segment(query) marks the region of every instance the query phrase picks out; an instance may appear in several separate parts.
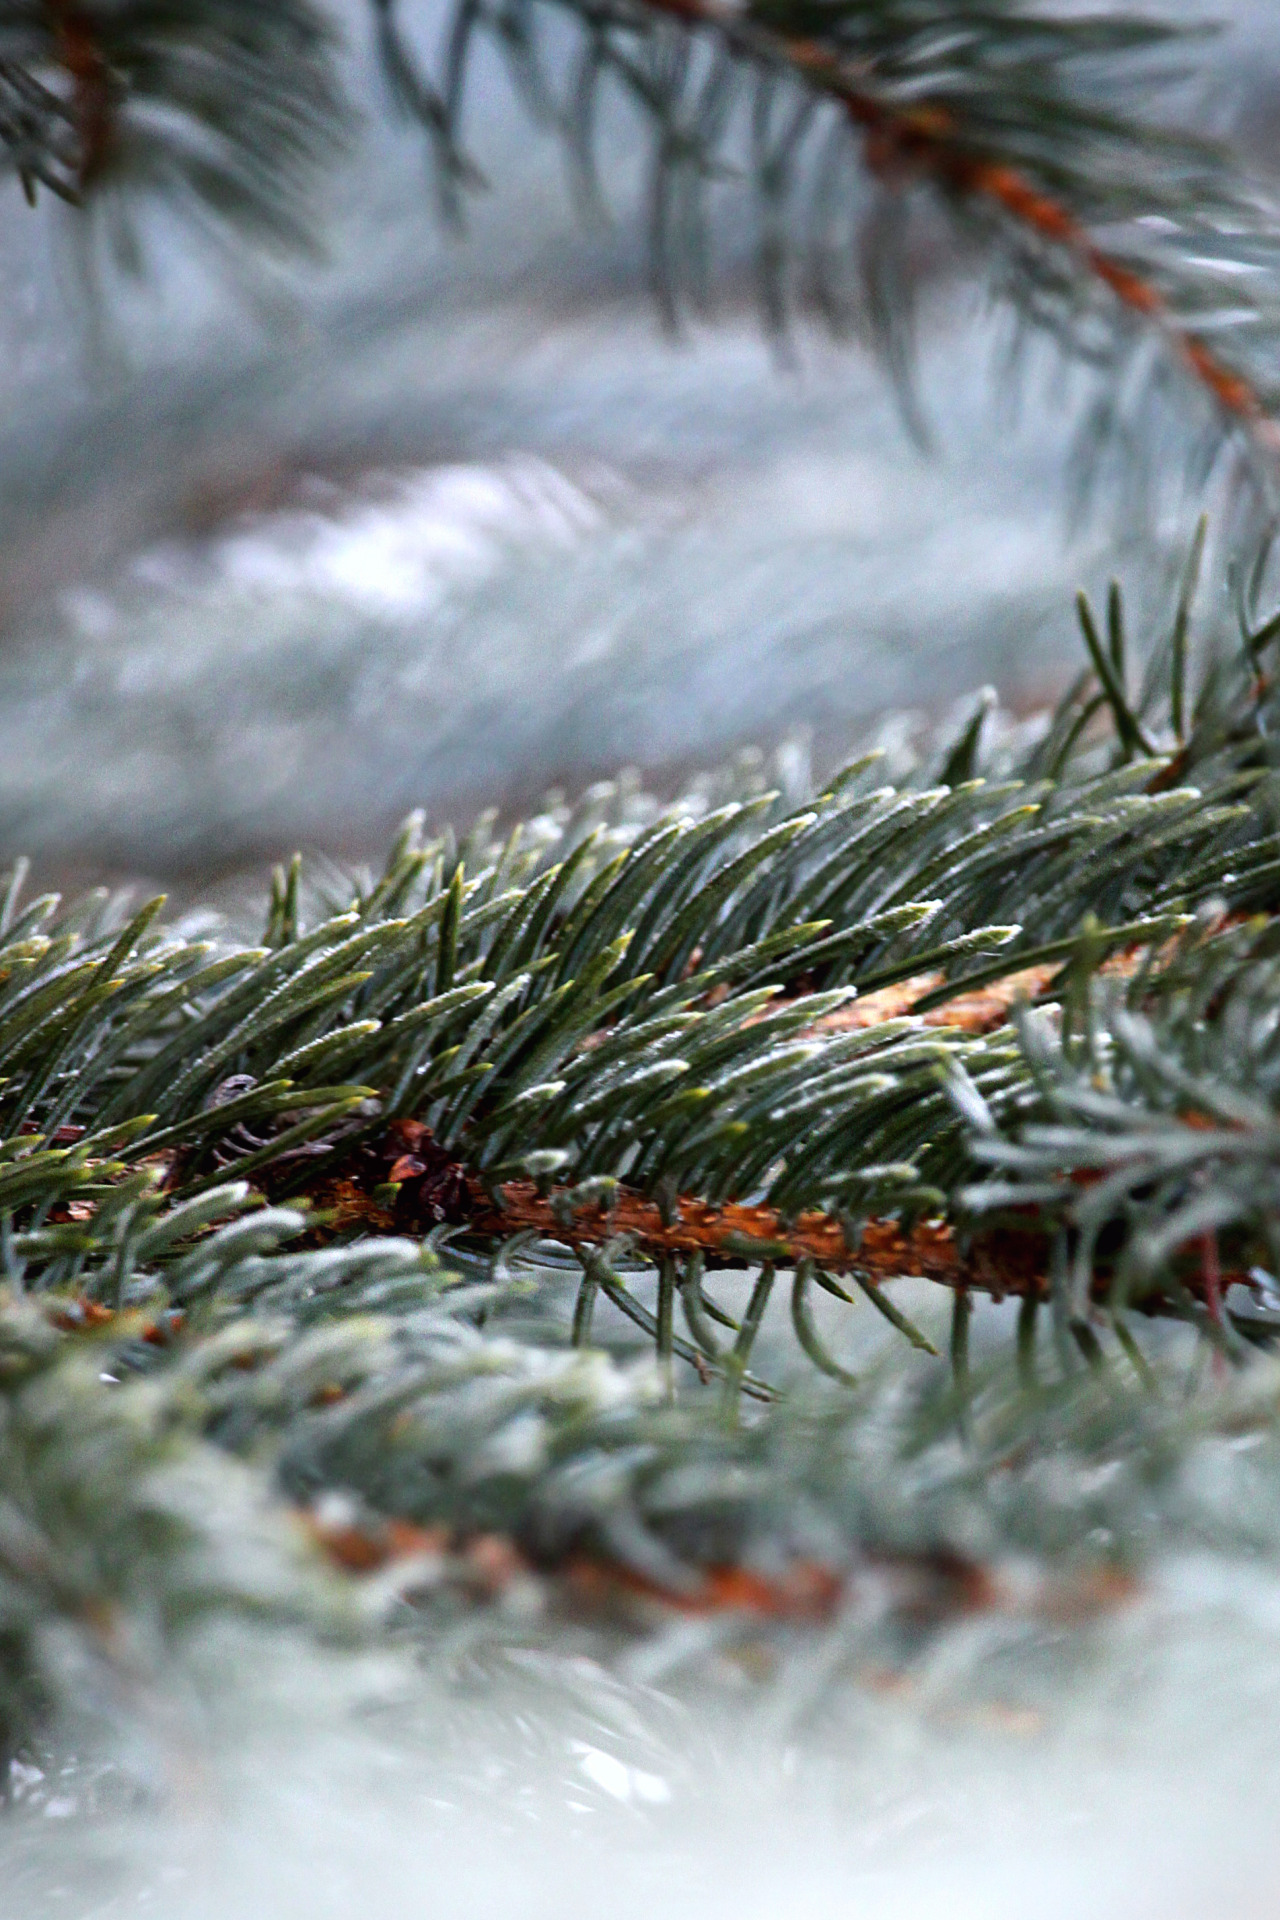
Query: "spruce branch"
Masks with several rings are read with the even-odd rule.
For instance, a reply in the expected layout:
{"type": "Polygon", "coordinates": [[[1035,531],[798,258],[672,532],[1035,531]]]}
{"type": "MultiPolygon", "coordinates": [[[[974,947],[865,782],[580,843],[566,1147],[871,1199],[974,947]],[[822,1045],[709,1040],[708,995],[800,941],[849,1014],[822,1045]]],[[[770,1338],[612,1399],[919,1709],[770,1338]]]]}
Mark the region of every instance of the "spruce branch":
{"type": "Polygon", "coordinates": [[[394,0],[378,0],[391,77],[402,105],[417,114],[447,157],[459,153],[468,58],[484,33],[506,54],[519,90],[539,119],[561,130],[588,202],[596,205],[597,94],[612,80],[653,127],[648,219],[655,288],[670,320],[706,285],[711,223],[704,201],[721,183],[745,176],[755,212],[761,307],[774,330],[783,329],[799,288],[840,329],[861,316],[895,381],[908,421],[924,432],[912,377],[911,294],[917,276],[906,243],[912,209],[922,194],[990,261],[992,284],[1023,325],[1043,330],[1103,377],[1087,440],[1090,465],[1125,413],[1150,423],[1176,371],[1209,401],[1206,447],[1234,446],[1267,500],[1276,451],[1274,343],[1280,317],[1279,224],[1273,199],[1224,147],[1188,135],[1150,108],[1193,35],[1171,24],[1117,12],[1057,12],[1003,0],[995,8],[962,0],[859,0],[819,8],[794,0],[740,7],[717,0],[548,0],[516,10],[467,0],[457,9],[438,92],[416,72],[417,102],[407,97],[402,74],[411,63],[395,27],[394,0]],[[579,26],[582,54],[559,94],[539,21],[556,15],[579,26]]]}
{"type": "MultiPolygon", "coordinates": [[[[907,18],[878,22],[879,60],[867,58],[853,32],[854,50],[846,51],[828,9],[796,8],[798,32],[781,25],[794,10],[786,6],[762,6],[754,14],[720,0],[646,0],[655,11],[716,34],[731,51],[765,70],[789,71],[838,103],[864,135],[863,162],[871,176],[893,186],[926,179],[945,196],[995,214],[1027,238],[1065,256],[1130,312],[1165,335],[1174,354],[1210,394],[1224,413],[1245,423],[1274,449],[1275,437],[1264,422],[1262,396],[1180,316],[1178,297],[1160,289],[1153,269],[1144,272],[1091,237],[1089,220],[1075,205],[1087,205],[1096,224],[1106,216],[1062,163],[1010,165],[995,131],[999,112],[983,114],[969,98],[959,110],[946,86],[904,101],[892,83],[877,82],[876,66],[911,68],[907,18]],[[1056,175],[1057,193],[1047,191],[1043,181],[1056,175]]],[[[1212,167],[1211,150],[1186,142],[1179,153],[1169,139],[1093,112],[1077,110],[1076,126],[1056,133],[1139,143],[1145,134],[1167,162],[1198,163],[1206,182],[1212,167]]],[[[1141,38],[1134,21],[1123,21],[1108,51],[1130,53],[1141,38]]],[[[1029,23],[1011,11],[1000,24],[1014,41],[1029,23]]],[[[952,8],[952,29],[966,30],[963,9],[952,8]]],[[[1006,46],[1000,51],[1007,66],[1017,66],[1006,46]]],[[[1149,42],[1159,45],[1165,35],[1154,27],[1149,42]]],[[[1202,200],[1195,211],[1201,221],[1209,212],[1202,200]]],[[[1050,54],[1047,34],[1037,52],[1050,54]]],[[[944,23],[940,15],[929,24],[935,32],[944,23]]],[[[1059,43],[1057,57],[1071,54],[1059,43]]]]}
{"type": "MultiPolygon", "coordinates": [[[[822,8],[797,0],[738,7],[711,0],[536,0],[517,7],[461,0],[447,34],[438,83],[411,46],[397,0],[369,0],[391,105],[427,131],[449,219],[479,178],[462,134],[470,61],[482,37],[498,43],[530,112],[565,137],[583,196],[594,203],[601,89],[619,87],[653,131],[648,214],[655,287],[671,319],[708,284],[719,189],[741,180],[753,206],[760,299],[769,324],[782,331],[797,302],[815,304],[837,328],[864,323],[919,430],[925,430],[913,386],[910,309],[918,271],[909,241],[912,208],[926,199],[988,266],[992,285],[1022,326],[1046,332],[1100,377],[1083,444],[1089,468],[1119,432],[1149,442],[1172,394],[1179,444],[1198,471],[1223,454],[1242,466],[1258,528],[1269,510],[1280,390],[1274,371],[1280,322],[1280,223],[1271,197],[1228,150],[1178,128],[1186,29],[1122,12],[1056,11],[1014,0],[846,0],[822,8]],[[1192,388],[1208,402],[1203,419],[1185,404],[1192,388]]],[[[106,194],[162,192],[196,215],[297,247],[313,233],[308,203],[320,170],[344,147],[357,114],[342,82],[331,29],[313,0],[286,0],[265,9],[243,0],[13,0],[0,10],[0,146],[30,195],[40,185],[88,207],[106,194]]]]}
{"type": "MultiPolygon", "coordinates": [[[[92,1313],[122,1311],[133,1287],[161,1285],[176,1243],[203,1230],[205,1203],[309,1200],[316,1240],[465,1230],[466,1256],[496,1259],[523,1235],[556,1241],[585,1258],[579,1339],[605,1297],[662,1348],[765,1391],[720,1341],[704,1269],[787,1266],[828,1292],[850,1279],[917,1345],[882,1286],[914,1273],[964,1295],[1016,1294],[1060,1303],[1086,1343],[1097,1305],[1217,1313],[1222,1290],[1259,1261],[1272,1127],[1267,1022],[1241,1053],[1240,1022],[1273,991],[1267,942],[1280,896],[1277,778],[1261,663],[1270,640],[1260,584],[1244,593],[1242,637],[1193,634],[1186,582],[1137,692],[1118,593],[1089,651],[1095,678],[1109,675],[1094,731],[1071,718],[1081,685],[1035,746],[990,764],[981,728],[929,746],[914,780],[877,786],[878,758],[863,754],[799,806],[768,790],[658,802],[603,789],[542,819],[525,841],[482,820],[463,845],[411,818],[381,874],[312,884],[302,863],[276,876],[261,947],[186,941],[164,925],[161,903],[22,901],[20,872],[8,890],[0,952],[0,1217],[12,1283],[92,1313]],[[1131,1106],[1148,1084],[1197,1089],[1146,1237],[1142,1287],[1129,1286],[1123,1221],[1147,1205],[1152,1149],[1131,1106]],[[1006,1191],[1008,1219],[974,1172],[1003,1156],[1032,1171],[1006,1191]],[[658,1269],[657,1312],[629,1283],[621,1244],[658,1269]],[[1252,1121],[1224,1137],[1222,1117],[1253,1075],[1252,1121]],[[1101,1098],[1113,1060],[1129,1062],[1120,1109],[1101,1098]],[[671,1315],[679,1291],[692,1341],[677,1345],[671,1315]],[[1116,1161],[1108,1178],[1081,1189],[1078,1174],[1116,1161]],[[1044,1115],[1073,1115],[1068,1144],[1044,1115]],[[1209,1211],[1187,1209],[1187,1171],[1209,1211]]],[[[826,1350],[801,1298],[795,1321],[803,1350],[826,1350]]]]}
{"type": "Polygon", "coordinates": [[[156,0],[8,0],[0,9],[0,146],[31,198],[39,184],[84,209],[109,196],[123,215],[138,197],[162,195],[199,222],[212,220],[290,249],[312,243],[310,200],[318,175],[347,145],[354,110],[338,79],[333,30],[311,0],[274,0],[266,7],[244,0],[201,0],[194,6],[156,0]]]}

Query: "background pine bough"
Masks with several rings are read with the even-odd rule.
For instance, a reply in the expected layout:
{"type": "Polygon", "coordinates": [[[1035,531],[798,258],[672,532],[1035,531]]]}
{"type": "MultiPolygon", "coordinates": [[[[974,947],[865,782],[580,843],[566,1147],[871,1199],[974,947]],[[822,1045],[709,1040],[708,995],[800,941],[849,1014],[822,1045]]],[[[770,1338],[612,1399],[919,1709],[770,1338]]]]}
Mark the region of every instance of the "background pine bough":
{"type": "MultiPolygon", "coordinates": [[[[964,0],[775,0],[741,8],[707,0],[458,0],[433,58],[418,13],[403,0],[371,0],[367,14],[384,84],[380,107],[424,129],[443,216],[457,226],[485,179],[466,143],[467,104],[478,50],[496,47],[531,118],[563,142],[572,193],[588,219],[609,218],[597,151],[617,136],[620,105],[649,141],[643,195],[653,287],[670,322],[712,300],[721,267],[742,260],[744,212],[763,317],[780,338],[796,314],[815,313],[837,333],[858,332],[877,350],[915,435],[928,436],[913,379],[913,316],[923,268],[941,232],[1011,318],[1008,364],[1015,371],[1031,334],[1046,335],[1098,379],[1080,434],[1076,479],[1082,492],[1117,470],[1127,510],[1179,474],[1195,495],[1220,476],[1231,504],[1231,545],[1253,549],[1273,513],[1279,282],[1275,193],[1226,146],[1185,132],[1203,34],[1143,15],[964,0]]],[[[317,240],[316,191],[350,145],[359,117],[333,16],[311,0],[260,8],[249,1],[11,0],[0,8],[0,154],[33,199],[42,186],[92,216],[78,230],[90,260],[140,267],[149,205],[174,207],[221,248],[253,238],[287,254],[317,240]]]]}

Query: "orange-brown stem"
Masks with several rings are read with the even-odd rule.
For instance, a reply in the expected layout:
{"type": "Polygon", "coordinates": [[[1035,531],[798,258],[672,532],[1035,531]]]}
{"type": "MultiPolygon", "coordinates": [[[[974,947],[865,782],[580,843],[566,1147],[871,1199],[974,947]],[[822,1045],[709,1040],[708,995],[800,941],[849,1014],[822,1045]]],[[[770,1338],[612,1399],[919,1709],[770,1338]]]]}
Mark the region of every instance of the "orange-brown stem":
{"type": "MultiPolygon", "coordinates": [[[[1030,1219],[1024,1232],[1003,1225],[961,1235],[946,1221],[926,1221],[908,1227],[891,1218],[871,1219],[852,1244],[840,1219],[814,1210],[789,1221],[771,1207],[730,1202],[719,1205],[681,1196],[666,1211],[642,1195],[620,1187],[610,1205],[574,1205],[569,1190],[542,1193],[532,1181],[507,1182],[494,1196],[474,1177],[467,1182],[470,1228],[495,1235],[529,1230],[575,1248],[600,1246],[623,1236],[649,1256],[702,1254],[710,1265],[737,1264],[753,1258],[793,1263],[809,1258],[828,1274],[857,1273],[874,1285],[903,1278],[922,1278],[956,1291],[976,1290],[998,1300],[1008,1297],[1048,1298],[1047,1240],[1030,1219]]],[[[1215,1269],[1186,1275],[1187,1290],[1214,1308],[1229,1286],[1247,1277],[1215,1269]]],[[[1106,1300],[1111,1276],[1101,1270],[1094,1279],[1095,1298],[1106,1300]]],[[[1157,1293],[1134,1303],[1141,1310],[1159,1312],[1166,1303],[1157,1293]]]]}
{"type": "Polygon", "coordinates": [[[978,1236],[965,1249],[950,1224],[929,1221],[907,1228],[888,1218],[868,1222],[855,1246],[851,1246],[840,1221],[822,1212],[807,1212],[788,1222],[773,1208],[729,1202],[720,1206],[682,1196],[666,1212],[642,1195],[621,1188],[609,1207],[593,1204],[573,1208],[568,1193],[542,1194],[533,1182],[509,1182],[500,1189],[497,1205],[479,1181],[467,1183],[472,1209],[469,1223],[476,1231],[498,1233],[531,1230],[574,1247],[600,1245],[623,1235],[651,1255],[701,1253],[713,1263],[739,1263],[752,1256],[793,1261],[809,1258],[830,1274],[857,1271],[873,1282],[919,1276],[952,1288],[973,1287],[1002,1298],[1005,1294],[1043,1294],[1047,1287],[1041,1246],[1036,1237],[1002,1230],[978,1236]]]}
{"type": "Polygon", "coordinates": [[[71,0],[46,0],[54,31],[57,58],[71,80],[73,118],[79,145],[78,182],[81,190],[91,185],[106,163],[115,135],[111,70],[95,26],[71,0]]]}

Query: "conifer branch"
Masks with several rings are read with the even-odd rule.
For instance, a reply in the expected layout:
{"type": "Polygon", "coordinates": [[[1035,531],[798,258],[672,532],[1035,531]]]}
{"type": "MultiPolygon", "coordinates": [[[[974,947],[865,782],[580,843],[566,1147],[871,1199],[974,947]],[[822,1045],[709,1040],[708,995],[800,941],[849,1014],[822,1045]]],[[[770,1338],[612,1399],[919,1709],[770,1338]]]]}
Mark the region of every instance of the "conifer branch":
{"type": "MultiPolygon", "coordinates": [[[[1228,444],[1236,449],[1265,512],[1273,490],[1279,399],[1274,348],[1280,333],[1280,221],[1273,199],[1226,150],[1166,126],[1149,109],[1167,77],[1159,65],[1188,39],[1185,29],[1123,13],[1058,13],[1003,0],[993,9],[958,0],[870,0],[819,8],[794,0],[738,6],[719,0],[546,0],[515,9],[466,0],[457,11],[441,84],[415,110],[440,152],[458,153],[468,54],[483,33],[496,39],[532,112],[564,135],[587,200],[598,205],[595,98],[611,78],[652,125],[650,232],[655,287],[670,320],[706,285],[711,223],[704,201],[723,182],[745,178],[756,216],[761,304],[770,326],[783,330],[798,299],[810,299],[838,329],[861,318],[897,386],[907,421],[924,430],[912,382],[911,303],[918,272],[905,243],[913,204],[921,189],[988,261],[993,285],[1022,325],[1042,329],[1102,379],[1080,458],[1090,468],[1127,409],[1149,429],[1175,369],[1211,404],[1204,435],[1185,418],[1181,436],[1203,464],[1228,444]],[[560,94],[551,81],[559,60],[541,44],[539,13],[580,22],[583,57],[560,94]]],[[[398,72],[408,59],[394,26],[393,0],[378,0],[398,72]]]]}
{"type": "MultiPolygon", "coordinates": [[[[849,0],[816,9],[805,0],[591,0],[531,0],[519,7],[462,0],[451,25],[438,85],[409,46],[396,0],[370,0],[391,102],[429,134],[449,218],[480,177],[461,137],[469,62],[480,37],[496,39],[530,111],[564,135],[586,197],[596,199],[597,96],[607,83],[621,88],[653,129],[649,216],[655,284],[670,318],[706,283],[714,231],[706,197],[734,178],[744,180],[756,215],[761,306],[779,330],[798,301],[814,303],[838,329],[862,319],[898,387],[908,419],[921,420],[912,385],[910,209],[922,191],[979,250],[1020,325],[1042,329],[1100,376],[1101,394],[1085,434],[1092,451],[1125,412],[1151,426],[1176,369],[1211,403],[1205,423],[1184,411],[1180,437],[1199,462],[1234,447],[1268,510],[1280,407],[1280,221],[1271,198],[1229,152],[1172,128],[1152,110],[1188,35],[1150,18],[958,0],[849,0]],[[545,46],[540,18],[569,18],[580,36],[577,55],[545,46]]],[[[313,0],[282,0],[266,10],[245,0],[120,0],[13,0],[0,7],[0,143],[30,196],[40,184],[88,207],[105,194],[163,192],[196,213],[296,246],[311,233],[308,204],[321,168],[344,147],[356,112],[342,85],[332,34],[313,0]]]]}
{"type": "Polygon", "coordinates": [[[1280,426],[1266,417],[1261,394],[1180,317],[1156,282],[1091,238],[1087,224],[1065,201],[1044,190],[1029,173],[1003,160],[988,131],[971,132],[950,105],[926,95],[903,105],[877,90],[866,63],[851,59],[821,40],[779,30],[766,23],[772,9],[762,9],[763,21],[730,0],[644,0],[653,11],[714,33],[737,55],[763,67],[789,71],[838,102],[864,135],[864,163],[873,177],[891,185],[927,178],[947,196],[988,205],[1033,239],[1063,253],[1129,311],[1165,337],[1175,355],[1227,416],[1243,422],[1271,454],[1280,446],[1280,426]]]}
{"type": "Polygon", "coordinates": [[[307,247],[314,237],[310,202],[319,172],[349,145],[353,109],[339,78],[333,29],[311,0],[200,0],[192,6],[169,0],[8,0],[0,8],[0,146],[31,199],[38,184],[86,210],[110,195],[125,214],[134,201],[157,195],[175,203],[198,223],[214,221],[276,245],[307,247]]]}

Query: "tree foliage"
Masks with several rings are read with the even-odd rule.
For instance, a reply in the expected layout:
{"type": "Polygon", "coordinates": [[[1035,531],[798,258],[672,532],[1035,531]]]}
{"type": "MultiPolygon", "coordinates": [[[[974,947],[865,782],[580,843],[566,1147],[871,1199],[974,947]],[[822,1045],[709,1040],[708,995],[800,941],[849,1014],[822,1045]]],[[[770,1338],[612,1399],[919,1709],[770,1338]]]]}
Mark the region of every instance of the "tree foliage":
{"type": "Polygon", "coordinates": [[[1153,1397],[1178,1322],[1236,1366],[1277,1328],[1276,894],[1280,869],[1265,622],[1188,641],[1185,593],[1136,693],[1117,599],[1101,640],[1086,617],[1091,673],[1038,728],[1008,727],[987,701],[893,786],[866,753],[797,806],[741,767],[664,804],[633,785],[604,785],[499,837],[486,818],[461,842],[410,820],[377,876],[298,862],[276,876],[261,944],[190,938],[152,901],[133,914],[106,895],[25,901],[14,872],[0,937],[1,1599],[0,1711],[11,1747],[28,1743],[59,1694],[58,1621],[117,1689],[159,1666],[210,1607],[344,1628],[411,1593],[419,1622],[491,1599],[508,1635],[521,1582],[565,1581],[580,1600],[734,1610],[753,1623],[822,1617],[871,1555],[901,1567],[903,1609],[974,1605],[974,1538],[1016,1542],[1054,1586],[1084,1580],[1093,1607],[1143,1559],[1180,1457],[1225,1422],[1267,1433],[1269,1399],[1245,1370],[1239,1395],[1153,1397]],[[1108,1551],[1081,1569],[1078,1526],[1027,1471],[988,1471],[1049,1445],[1116,1466],[1090,1508],[1108,1551]],[[950,1368],[939,1358],[937,1317],[904,1313],[894,1282],[923,1274],[953,1303],[950,1368]],[[855,1300],[903,1339],[897,1364],[859,1362],[843,1327],[855,1300]],[[1016,1366],[985,1358],[985,1295],[1019,1298],[1016,1366]],[[321,1576],[324,1559],[366,1577],[355,1593],[321,1576]],[[789,1295],[790,1350],[773,1295],[789,1295]]]}
{"type": "MultiPolygon", "coordinates": [[[[985,697],[891,781],[871,750],[801,796],[738,766],[667,800],[611,782],[503,832],[485,815],[463,839],[410,818],[377,875],[298,861],[276,875],[260,943],[191,933],[156,901],[26,899],[19,865],[0,912],[0,1731],[16,1747],[57,1693],[50,1620],[118,1675],[156,1658],[211,1604],[348,1622],[351,1602],[305,1567],[307,1547],[445,1606],[540,1568],[664,1601],[786,1619],[829,1611],[865,1553],[968,1580],[954,1545],[975,1514],[1049,1560],[1078,1536],[1026,1474],[991,1475],[1036,1441],[1122,1462],[1141,1522],[1124,1529],[1098,1493],[1099,1528],[1137,1555],[1170,1457],[1214,1421],[1268,1420],[1241,1396],[1208,1411],[1154,1395],[1170,1326],[1237,1365],[1278,1327],[1280,811],[1268,499],[1277,310],[1272,209],[1224,153],[1134,114],[1124,89],[1182,43],[1170,30],[1116,16],[953,0],[783,0],[736,10],[685,0],[461,6],[433,81],[385,0],[374,18],[392,96],[430,131],[448,209],[471,190],[463,105],[476,36],[497,36],[532,107],[560,131],[589,195],[600,88],[621,86],[652,126],[651,229],[657,283],[673,312],[699,286],[710,253],[710,196],[741,167],[757,214],[762,305],[775,325],[810,298],[838,325],[860,310],[910,405],[908,206],[927,196],[980,245],[1015,313],[1097,368],[1109,424],[1132,430],[1172,392],[1201,472],[1239,455],[1256,514],[1236,539],[1228,610],[1196,605],[1202,532],[1155,643],[1136,644],[1117,587],[1101,610],[1081,601],[1082,672],[1053,714],[1019,727],[985,697]],[[853,1304],[887,1321],[908,1374],[867,1378],[846,1334],[853,1304]],[[985,1298],[1018,1298],[1015,1386],[980,1355],[985,1298]],[[929,1315],[908,1315],[897,1282],[923,1278],[951,1305],[949,1370],[929,1315]],[[543,36],[553,11],[575,26],[575,49],[543,36]]],[[[129,186],[160,190],[277,239],[301,239],[306,191],[348,124],[335,46],[312,6],[85,4],[0,6],[0,137],[24,186],[124,209],[129,186]]]]}
{"type": "MultiPolygon", "coordinates": [[[[1200,39],[1189,29],[1142,14],[1034,6],[1023,0],[838,0],[768,0],[740,9],[709,0],[457,0],[434,71],[407,0],[369,0],[389,108],[421,124],[430,142],[445,217],[458,224],[483,177],[466,143],[466,105],[476,47],[496,44],[528,112],[563,139],[578,199],[590,214],[604,208],[596,159],[611,93],[626,98],[649,132],[647,217],[654,288],[670,320],[708,295],[719,232],[732,230],[734,197],[749,208],[762,314],[781,333],[797,311],[816,310],[839,332],[858,327],[877,349],[915,432],[927,433],[913,384],[912,317],[925,254],[916,237],[942,219],[1011,314],[1014,361],[1027,334],[1042,332],[1100,377],[1081,441],[1083,469],[1095,473],[1108,450],[1159,471],[1175,457],[1195,488],[1223,469],[1243,517],[1237,541],[1256,545],[1272,513],[1279,285],[1274,197],[1230,149],[1184,131],[1200,39]]],[[[160,194],[204,225],[297,246],[313,234],[308,207],[320,174],[351,142],[358,118],[330,15],[314,0],[259,7],[232,0],[177,7],[150,0],[16,0],[0,8],[0,145],[30,197],[40,187],[104,215],[121,258],[136,257],[138,204],[160,194]]]]}

